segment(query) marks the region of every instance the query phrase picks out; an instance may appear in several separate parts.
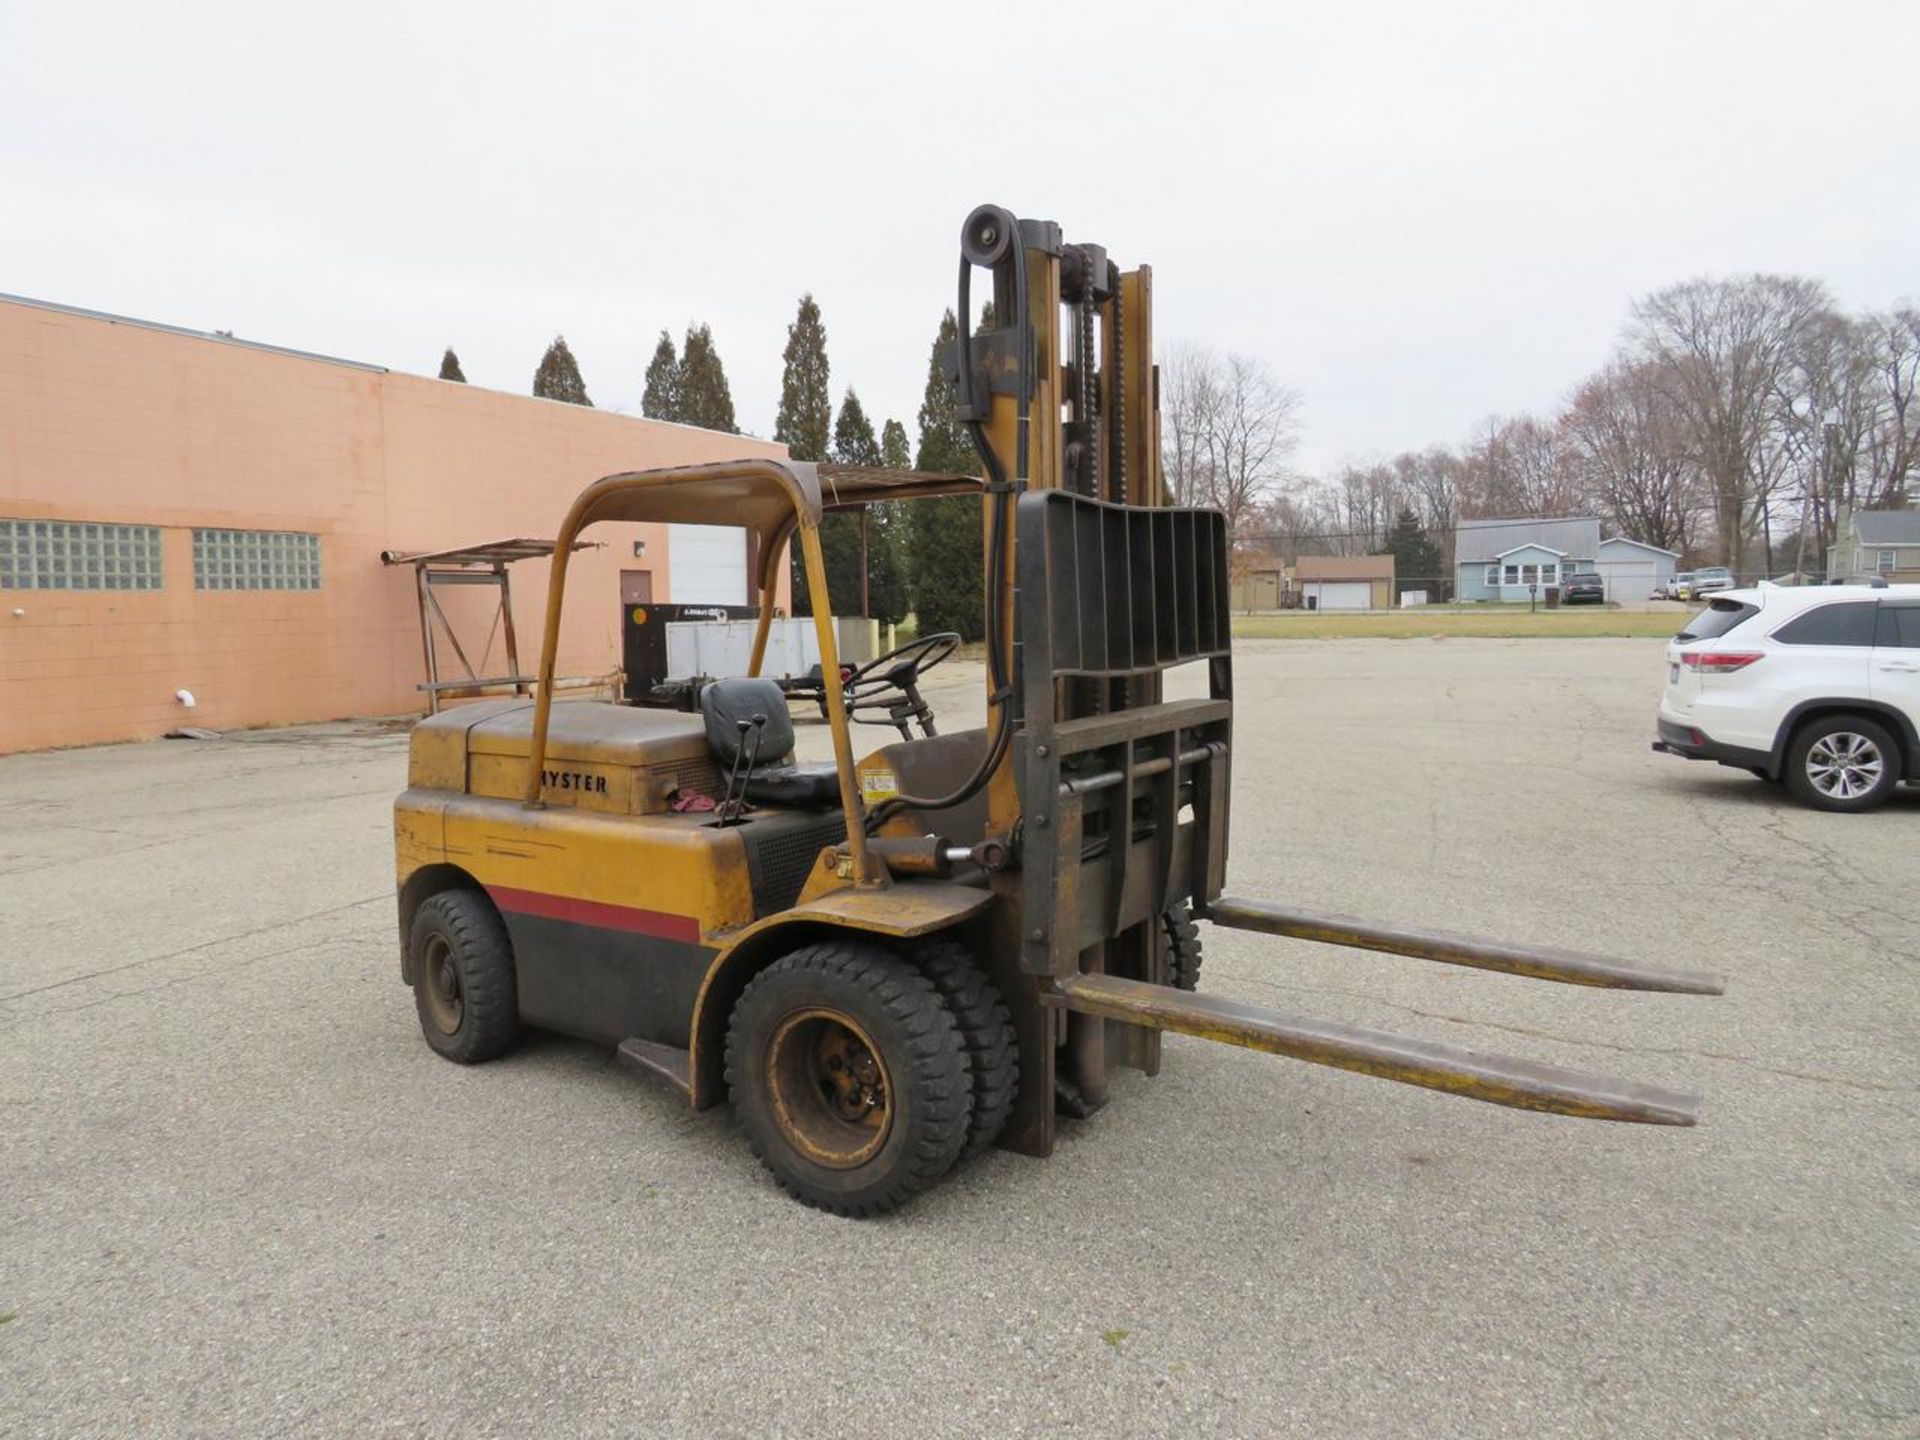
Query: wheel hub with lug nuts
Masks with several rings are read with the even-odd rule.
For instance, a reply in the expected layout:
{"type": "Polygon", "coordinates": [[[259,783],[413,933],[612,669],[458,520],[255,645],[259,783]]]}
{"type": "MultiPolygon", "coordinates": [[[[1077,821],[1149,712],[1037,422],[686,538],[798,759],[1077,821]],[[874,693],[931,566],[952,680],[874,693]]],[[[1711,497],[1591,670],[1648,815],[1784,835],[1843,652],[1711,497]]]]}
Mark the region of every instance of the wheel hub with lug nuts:
{"type": "Polygon", "coordinates": [[[1853,732],[1837,732],[1822,737],[1809,748],[1806,761],[1808,777],[1820,794],[1839,800],[1858,799],[1870,792],[1879,782],[1885,767],[1878,746],[1868,738],[1853,732]]]}
{"type": "Polygon", "coordinates": [[[774,1117],[785,1139],[811,1160],[832,1168],[850,1168],[865,1162],[880,1150],[891,1128],[891,1087],[887,1070],[870,1038],[850,1016],[826,1009],[808,1009],[783,1019],[769,1042],[767,1070],[774,1117]]]}

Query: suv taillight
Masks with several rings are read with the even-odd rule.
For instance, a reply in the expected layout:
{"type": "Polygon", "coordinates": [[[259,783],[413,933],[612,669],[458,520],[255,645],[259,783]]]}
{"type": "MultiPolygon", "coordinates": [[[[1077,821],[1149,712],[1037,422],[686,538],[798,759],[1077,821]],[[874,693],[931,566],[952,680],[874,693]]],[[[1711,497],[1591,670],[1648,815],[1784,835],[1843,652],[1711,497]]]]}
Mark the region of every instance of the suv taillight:
{"type": "Polygon", "coordinates": [[[1681,658],[1685,667],[1703,674],[1726,674],[1738,671],[1763,658],[1763,652],[1685,652],[1681,658]]]}

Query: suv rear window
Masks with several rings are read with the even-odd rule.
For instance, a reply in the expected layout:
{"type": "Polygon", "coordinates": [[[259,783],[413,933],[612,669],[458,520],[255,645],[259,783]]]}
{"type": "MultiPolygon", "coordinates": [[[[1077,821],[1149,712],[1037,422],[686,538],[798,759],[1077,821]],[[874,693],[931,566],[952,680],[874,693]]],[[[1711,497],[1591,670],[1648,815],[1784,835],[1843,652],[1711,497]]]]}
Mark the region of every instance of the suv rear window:
{"type": "Polygon", "coordinates": [[[1786,644],[1869,647],[1873,644],[1877,602],[1866,601],[1826,604],[1810,610],[1780,628],[1771,636],[1775,641],[1786,644]]]}
{"type": "Polygon", "coordinates": [[[1759,611],[1758,607],[1749,603],[1715,598],[1674,637],[1678,641],[1713,639],[1722,636],[1759,611]]]}

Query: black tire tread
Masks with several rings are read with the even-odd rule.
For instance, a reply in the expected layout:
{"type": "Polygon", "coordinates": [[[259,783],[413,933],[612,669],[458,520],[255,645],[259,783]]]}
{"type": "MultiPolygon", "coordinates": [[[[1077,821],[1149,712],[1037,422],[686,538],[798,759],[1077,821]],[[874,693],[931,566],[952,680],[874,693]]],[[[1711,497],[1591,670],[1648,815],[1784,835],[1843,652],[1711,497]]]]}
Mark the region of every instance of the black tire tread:
{"type": "Polygon", "coordinates": [[[917,1098],[917,1133],[911,1138],[906,1161],[884,1191],[854,1203],[821,1195],[781,1170],[753,1124],[744,1125],[751,1149],[783,1189],[809,1206],[858,1219],[889,1212],[939,1181],[953,1167],[966,1140],[971,1111],[971,1074],[959,1028],[932,981],[907,961],[876,945],[852,941],[825,941],[794,950],[761,970],[748,984],[733,1009],[725,1049],[725,1079],[738,1114],[746,1078],[742,1042],[742,1019],[777,976],[799,973],[865,990],[908,1035],[907,1076],[917,1098]]]}
{"type": "MultiPolygon", "coordinates": [[[[449,936],[461,971],[463,1024],[456,1036],[438,1036],[422,1008],[422,1029],[430,1045],[442,1056],[461,1064],[479,1064],[510,1051],[519,1038],[516,977],[510,938],[497,911],[482,892],[465,889],[439,891],[421,904],[416,913],[409,941],[417,949],[424,925],[437,925],[449,936]]],[[[416,1005],[423,1008],[419,987],[429,982],[423,972],[416,976],[416,1005]]]]}
{"type": "Polygon", "coordinates": [[[1019,1070],[1018,1039],[1010,1010],[998,988],[958,939],[941,937],[921,943],[913,957],[933,982],[956,1020],[970,1060],[972,1079],[972,1114],[962,1159],[970,1158],[990,1147],[1004,1129],[1018,1094],[1019,1070]]]}
{"type": "Polygon", "coordinates": [[[1199,928],[1185,903],[1169,906],[1162,917],[1168,944],[1166,983],[1185,991],[1197,991],[1203,958],[1199,928]]]}

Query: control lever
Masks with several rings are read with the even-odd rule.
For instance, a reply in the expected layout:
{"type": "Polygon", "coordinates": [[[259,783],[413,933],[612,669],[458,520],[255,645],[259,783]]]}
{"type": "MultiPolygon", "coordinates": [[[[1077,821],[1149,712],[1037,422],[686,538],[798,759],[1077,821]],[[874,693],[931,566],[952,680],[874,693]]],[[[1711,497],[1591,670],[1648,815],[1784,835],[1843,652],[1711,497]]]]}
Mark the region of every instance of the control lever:
{"type": "Polygon", "coordinates": [[[744,790],[746,781],[757,767],[767,716],[763,713],[736,721],[739,743],[727,777],[726,790],[714,824],[720,828],[740,824],[745,809],[744,790]]]}

